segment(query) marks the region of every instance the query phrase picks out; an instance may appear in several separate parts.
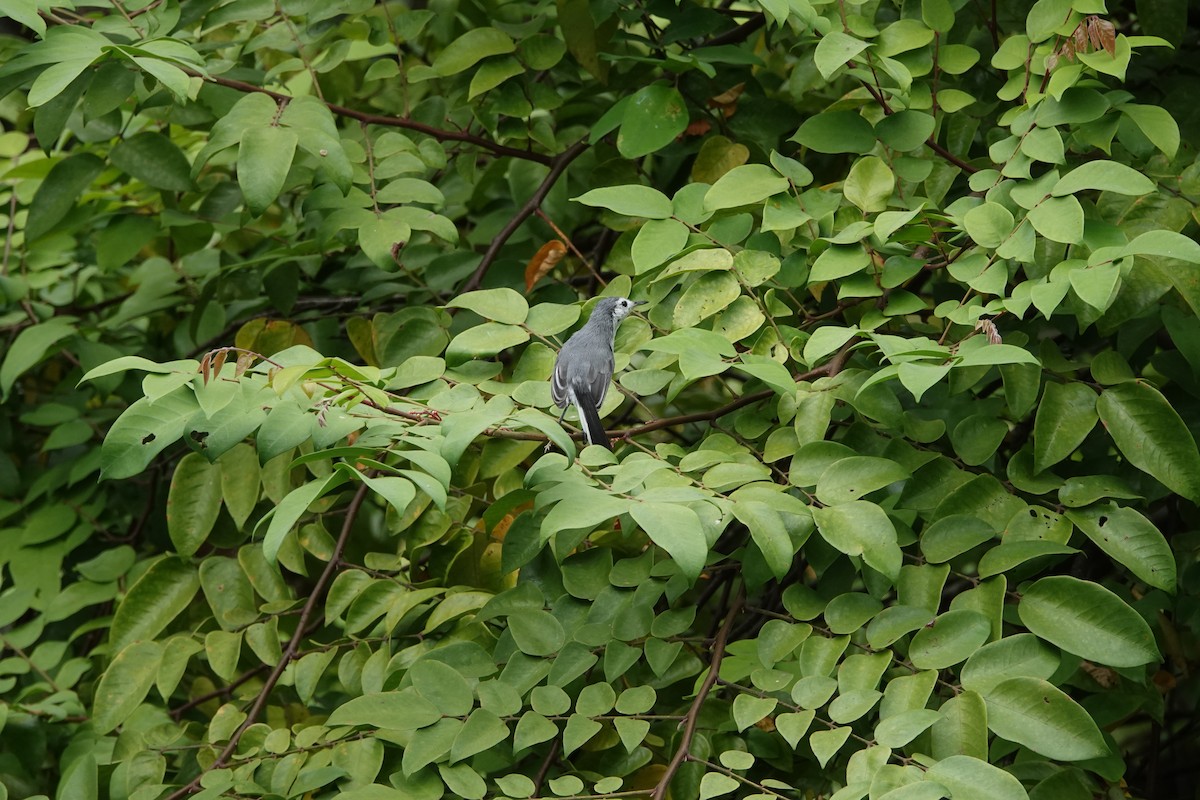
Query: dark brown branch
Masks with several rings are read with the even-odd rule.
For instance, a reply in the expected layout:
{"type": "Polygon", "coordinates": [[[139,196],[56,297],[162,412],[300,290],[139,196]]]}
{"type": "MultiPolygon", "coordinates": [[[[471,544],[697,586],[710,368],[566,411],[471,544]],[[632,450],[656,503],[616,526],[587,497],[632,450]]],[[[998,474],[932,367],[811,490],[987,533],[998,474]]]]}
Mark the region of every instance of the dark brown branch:
{"type": "Polygon", "coordinates": [[[369,489],[364,481],[355,493],[348,507],[342,528],[329,561],[317,581],[302,610],[295,629],[280,659],[264,683],[246,717],[213,763],[190,782],[170,795],[166,800],[179,800],[196,792],[204,775],[211,771],[224,767],[230,760],[246,730],[256,722],[266,707],[270,694],[282,676],[286,668],[296,656],[310,620],[338,568],[341,556],[369,489]]]}
{"type": "MultiPolygon", "coordinates": [[[[970,174],[978,172],[979,168],[973,166],[952,153],[936,141],[932,134],[925,143],[929,148],[948,162],[970,174]]],[[[891,115],[893,111],[881,91],[879,92],[865,81],[860,80],[860,84],[880,105],[886,115],[891,115]]]]}
{"type": "Polygon", "coordinates": [[[232,691],[266,669],[267,664],[261,664],[243,673],[225,686],[218,688],[194,698],[169,711],[170,716],[177,721],[188,711],[210,700],[222,697],[229,697],[232,691]]]}
{"type": "Polygon", "coordinates": [[[932,136],[926,141],[926,145],[945,160],[958,167],[969,174],[973,174],[979,172],[979,168],[975,167],[956,156],[943,146],[936,142],[932,136]]]}
{"type": "Polygon", "coordinates": [[[588,146],[584,140],[580,140],[552,159],[550,171],[536,191],[511,220],[506,224],[492,241],[475,271],[463,286],[461,292],[467,292],[478,289],[491,266],[497,257],[501,248],[522,224],[539,209],[546,196],[571,162],[585,151],[588,146]]]}
{"type": "Polygon", "coordinates": [[[690,748],[697,726],[700,712],[719,676],[719,672],[733,624],[738,616],[745,601],[745,590],[744,585],[739,588],[737,596],[713,644],[713,654],[708,673],[698,690],[692,705],[685,718],[684,729],[674,756],[656,786],[650,800],[664,800],[670,784],[682,763],[688,757],[690,748]]]}
{"type": "Polygon", "coordinates": [[[746,40],[753,33],[764,26],[766,21],[764,13],[758,13],[737,27],[727,32],[713,37],[701,43],[699,47],[706,47],[740,43],[746,40]]]}
{"type": "MultiPolygon", "coordinates": [[[[509,147],[470,133],[440,129],[407,118],[368,113],[331,103],[324,103],[332,113],[368,124],[402,128],[426,134],[440,141],[459,141],[479,147],[500,156],[514,157],[547,165],[553,165],[554,157],[541,153],[509,147]]],[[[265,94],[279,101],[291,101],[294,97],[241,81],[219,76],[203,75],[193,70],[184,70],[190,74],[216,84],[241,91],[265,94]]]]}

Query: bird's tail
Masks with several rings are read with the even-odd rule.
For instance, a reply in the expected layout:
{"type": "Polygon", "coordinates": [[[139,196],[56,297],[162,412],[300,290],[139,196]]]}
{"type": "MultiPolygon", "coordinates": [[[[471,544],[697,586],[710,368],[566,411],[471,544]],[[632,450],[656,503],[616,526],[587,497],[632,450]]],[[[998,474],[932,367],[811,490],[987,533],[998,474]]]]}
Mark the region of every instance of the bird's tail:
{"type": "Polygon", "coordinates": [[[595,405],[587,395],[578,392],[575,398],[587,444],[600,445],[612,451],[612,446],[604,428],[595,405]]]}

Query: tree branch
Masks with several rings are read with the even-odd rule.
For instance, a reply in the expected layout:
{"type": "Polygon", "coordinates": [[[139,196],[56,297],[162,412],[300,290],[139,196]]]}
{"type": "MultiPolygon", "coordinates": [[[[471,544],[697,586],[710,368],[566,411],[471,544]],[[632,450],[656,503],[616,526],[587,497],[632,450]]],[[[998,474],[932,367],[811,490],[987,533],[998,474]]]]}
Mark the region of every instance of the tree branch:
{"type": "Polygon", "coordinates": [[[654,789],[651,800],[664,800],[671,781],[688,755],[698,722],[699,714],[719,675],[719,670],[722,663],[731,629],[745,602],[745,589],[744,584],[739,589],[737,596],[714,642],[712,659],[708,671],[685,718],[685,726],[674,756],[654,789]]]}
{"type": "Polygon", "coordinates": [[[587,149],[586,140],[580,140],[552,159],[550,171],[536,191],[511,220],[506,224],[492,241],[475,271],[463,286],[461,292],[467,292],[478,289],[500,250],[507,241],[524,222],[539,209],[546,196],[570,163],[587,149]]]}
{"type": "Polygon", "coordinates": [[[699,47],[708,47],[739,43],[745,41],[753,33],[764,26],[766,21],[765,14],[757,13],[735,28],[722,34],[717,35],[700,43],[699,47]]]}
{"type": "MultiPolygon", "coordinates": [[[[509,147],[473,134],[436,128],[407,118],[369,113],[327,102],[325,104],[332,113],[365,123],[407,129],[426,134],[440,141],[457,141],[467,143],[489,151],[497,155],[518,158],[552,166],[555,159],[551,155],[509,147]]],[[[294,97],[241,81],[220,76],[204,75],[196,71],[184,69],[189,74],[219,85],[245,92],[261,93],[280,101],[291,101],[294,97]]]]}
{"type": "Polygon", "coordinates": [[[338,568],[340,558],[369,489],[368,485],[363,481],[354,495],[348,507],[341,531],[329,560],[313,588],[296,624],[296,628],[282,655],[259,692],[245,719],[230,738],[229,742],[213,763],[190,782],[170,795],[166,800],[175,800],[192,795],[198,790],[204,774],[224,767],[230,760],[246,730],[256,722],[266,707],[270,694],[297,653],[311,617],[338,568]]]}

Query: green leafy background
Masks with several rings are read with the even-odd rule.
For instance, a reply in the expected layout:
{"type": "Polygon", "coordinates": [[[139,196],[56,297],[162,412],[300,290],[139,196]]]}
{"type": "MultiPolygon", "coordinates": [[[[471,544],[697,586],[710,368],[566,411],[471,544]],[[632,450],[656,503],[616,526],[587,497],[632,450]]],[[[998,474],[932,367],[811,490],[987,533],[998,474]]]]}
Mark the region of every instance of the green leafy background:
{"type": "Polygon", "coordinates": [[[0,1],[0,214],[7,233],[0,266],[0,798],[159,800],[166,798],[770,798],[1017,800],[1193,797],[1196,756],[1200,346],[1198,22],[1185,0],[625,2],[135,0],[89,3],[0,1]],[[617,452],[582,447],[573,425],[558,426],[548,384],[556,350],[602,295],[648,301],[616,335],[616,377],[603,409],[617,452]]]}

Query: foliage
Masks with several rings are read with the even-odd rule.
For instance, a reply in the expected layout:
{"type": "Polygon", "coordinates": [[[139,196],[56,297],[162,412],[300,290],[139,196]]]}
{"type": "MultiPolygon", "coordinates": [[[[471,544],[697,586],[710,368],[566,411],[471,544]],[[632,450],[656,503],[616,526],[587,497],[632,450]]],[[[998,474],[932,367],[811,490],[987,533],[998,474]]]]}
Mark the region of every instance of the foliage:
{"type": "Polygon", "coordinates": [[[1196,32],[1182,0],[1110,8],[1095,0],[877,1],[419,3],[286,0],[0,2],[0,170],[4,225],[0,446],[1,798],[341,797],[350,800],[528,797],[1041,798],[1190,796],[1196,741],[1197,551],[1200,259],[1196,32]],[[556,350],[600,293],[649,300],[617,333],[617,386],[605,404],[618,452],[586,448],[556,423],[547,382],[556,350]]]}

